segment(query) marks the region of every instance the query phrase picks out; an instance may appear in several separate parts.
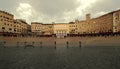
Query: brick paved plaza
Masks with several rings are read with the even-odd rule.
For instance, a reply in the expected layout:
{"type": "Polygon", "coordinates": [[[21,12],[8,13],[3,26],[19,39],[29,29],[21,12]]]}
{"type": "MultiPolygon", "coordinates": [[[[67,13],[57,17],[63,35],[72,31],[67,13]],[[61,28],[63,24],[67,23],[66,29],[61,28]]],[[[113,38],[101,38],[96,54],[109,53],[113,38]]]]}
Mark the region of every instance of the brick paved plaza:
{"type": "Polygon", "coordinates": [[[29,48],[25,49],[22,47],[18,48],[14,47],[4,48],[0,47],[0,69],[119,69],[120,67],[120,47],[110,47],[106,46],[108,47],[82,47],[81,49],[76,47],[72,47],[68,49],[65,47],[59,47],[55,50],[53,47],[49,47],[39,48],[40,47],[33,48],[29,48]]]}
{"type": "Polygon", "coordinates": [[[0,69],[119,69],[120,67],[120,48],[119,39],[120,37],[106,37],[108,38],[102,37],[93,37],[75,38],[58,39],[54,39],[56,42],[56,50],[54,47],[54,41],[50,40],[54,38],[27,38],[29,40],[25,40],[26,38],[15,38],[13,39],[11,36],[8,40],[8,38],[2,38],[2,40],[6,41],[6,48],[4,48],[1,44],[0,47],[0,69]],[[35,48],[30,47],[24,48],[24,44],[22,45],[18,48],[17,47],[16,43],[18,39],[19,39],[20,42],[28,41],[27,42],[35,41],[35,48]],[[42,48],[36,43],[40,41],[44,42],[43,43],[43,47],[42,48]],[[79,43],[77,42],[81,40],[82,42],[82,46],[83,47],[79,48],[79,43]],[[69,43],[69,48],[66,47],[66,41],[70,42],[69,43]],[[106,41],[111,40],[108,42],[106,41]],[[111,42],[114,41],[114,43],[111,42]],[[94,42],[96,43],[93,43],[94,42]]]}

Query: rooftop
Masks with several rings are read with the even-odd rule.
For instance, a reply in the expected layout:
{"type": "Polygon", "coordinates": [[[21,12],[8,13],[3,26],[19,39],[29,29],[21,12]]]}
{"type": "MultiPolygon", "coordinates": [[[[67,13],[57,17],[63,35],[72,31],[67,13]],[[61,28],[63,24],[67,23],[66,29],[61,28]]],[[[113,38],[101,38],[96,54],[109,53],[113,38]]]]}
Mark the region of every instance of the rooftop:
{"type": "Polygon", "coordinates": [[[13,14],[0,10],[1,13],[7,14],[11,16],[15,16],[13,14]]]}

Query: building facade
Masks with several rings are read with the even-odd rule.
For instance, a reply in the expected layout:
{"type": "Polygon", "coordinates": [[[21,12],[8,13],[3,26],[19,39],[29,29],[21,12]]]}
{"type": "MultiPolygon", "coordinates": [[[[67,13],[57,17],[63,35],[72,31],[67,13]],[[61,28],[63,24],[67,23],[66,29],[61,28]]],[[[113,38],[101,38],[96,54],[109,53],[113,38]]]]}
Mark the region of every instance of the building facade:
{"type": "Polygon", "coordinates": [[[29,27],[32,27],[28,24],[27,23],[25,20],[19,19],[15,19],[14,22],[14,33],[18,34],[27,35],[31,28],[29,27]]]}
{"type": "Polygon", "coordinates": [[[31,32],[37,35],[41,35],[42,33],[42,23],[34,22],[32,22],[31,25],[31,32]]]}
{"type": "Polygon", "coordinates": [[[113,32],[120,32],[120,10],[118,11],[114,11],[113,16],[113,32]]]}
{"type": "Polygon", "coordinates": [[[95,25],[93,25],[94,27],[95,28],[91,30],[94,30],[91,32],[95,33],[93,32],[98,33],[109,33],[113,32],[113,16],[112,18],[113,14],[111,13],[107,13],[109,14],[106,14],[97,18],[91,20],[91,23],[95,25]]]}
{"type": "Polygon", "coordinates": [[[14,19],[14,15],[11,14],[4,11],[1,11],[0,9],[0,34],[6,33],[6,34],[10,33],[9,34],[13,33],[18,34],[22,34],[26,35],[32,32],[33,33],[36,35],[51,35],[55,34],[53,35],[60,37],[64,37],[68,35],[69,34],[79,34],[77,35],[82,34],[102,34],[102,33],[104,34],[111,33],[109,34],[114,33],[120,33],[120,10],[114,11],[103,15],[95,18],[91,18],[91,15],[90,14],[86,14],[86,20],[78,21],[80,20],[75,20],[74,22],[64,23],[57,23],[45,24],[37,22],[32,22],[31,25],[27,24],[28,23],[24,20],[20,19],[14,19]]]}
{"type": "Polygon", "coordinates": [[[79,23],[78,22],[80,21],[76,20],[74,21],[76,22],[70,22],[69,25],[69,34],[79,34],[79,26],[78,28],[79,23]]]}
{"type": "Polygon", "coordinates": [[[114,11],[103,15],[96,18],[92,18],[91,20],[90,14],[87,14],[86,16],[86,20],[82,21],[79,21],[79,26],[78,24],[79,29],[79,33],[82,34],[89,34],[104,33],[111,33],[120,32],[120,10],[116,11],[114,11]]]}
{"type": "Polygon", "coordinates": [[[52,28],[54,28],[54,32],[55,36],[59,38],[63,38],[67,36],[68,33],[69,35],[69,24],[67,23],[54,23],[54,27],[52,28]]]}
{"type": "Polygon", "coordinates": [[[36,22],[32,22],[31,25],[31,31],[37,35],[52,35],[53,33],[53,24],[45,24],[36,22]]]}
{"type": "Polygon", "coordinates": [[[1,11],[0,9],[0,32],[3,33],[13,33],[14,31],[14,21],[13,23],[14,19],[14,15],[11,14],[4,11],[1,11]]]}
{"type": "Polygon", "coordinates": [[[42,33],[46,35],[50,35],[54,34],[53,31],[53,24],[43,24],[42,28],[43,26],[42,32],[44,32],[42,33]]]}
{"type": "Polygon", "coordinates": [[[87,25],[86,21],[79,21],[79,25],[78,26],[79,30],[79,34],[86,34],[88,30],[87,29],[87,25]]]}

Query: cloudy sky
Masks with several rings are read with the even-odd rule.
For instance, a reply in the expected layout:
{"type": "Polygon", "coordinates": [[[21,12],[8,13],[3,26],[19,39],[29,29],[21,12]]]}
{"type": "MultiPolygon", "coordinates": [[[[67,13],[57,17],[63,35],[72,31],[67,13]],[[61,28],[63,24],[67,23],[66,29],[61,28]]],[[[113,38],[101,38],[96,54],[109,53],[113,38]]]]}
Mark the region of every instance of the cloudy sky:
{"type": "Polygon", "coordinates": [[[26,21],[30,24],[32,22],[36,22],[49,23],[53,22],[62,23],[73,21],[76,19],[83,20],[85,19],[85,14],[90,13],[91,13],[92,18],[93,17],[97,17],[106,13],[116,10],[120,9],[120,0],[0,0],[0,10],[3,10],[8,12],[14,14],[14,18],[17,19],[26,19],[26,21]]]}

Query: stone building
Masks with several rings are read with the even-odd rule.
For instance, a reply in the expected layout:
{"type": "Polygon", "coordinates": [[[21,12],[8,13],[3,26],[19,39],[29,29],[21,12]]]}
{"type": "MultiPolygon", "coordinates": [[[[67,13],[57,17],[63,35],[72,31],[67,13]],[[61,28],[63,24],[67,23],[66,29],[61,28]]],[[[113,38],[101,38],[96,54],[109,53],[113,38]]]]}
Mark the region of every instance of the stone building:
{"type": "Polygon", "coordinates": [[[78,24],[80,34],[88,34],[103,33],[109,33],[120,32],[120,10],[116,10],[118,11],[114,11],[103,15],[96,18],[92,18],[91,20],[90,14],[87,14],[86,16],[86,20],[82,21],[79,21],[79,26],[78,24]]]}
{"type": "Polygon", "coordinates": [[[87,25],[86,21],[79,21],[79,25],[78,26],[79,30],[79,34],[86,34],[87,32],[87,25]]]}
{"type": "Polygon", "coordinates": [[[69,22],[69,34],[79,34],[79,23],[78,22],[80,21],[76,20],[74,21],[76,22],[69,22]]]}
{"type": "Polygon", "coordinates": [[[27,23],[25,20],[19,19],[15,19],[14,22],[14,33],[18,34],[27,35],[30,30],[30,25],[28,24],[27,23]]]}
{"type": "Polygon", "coordinates": [[[96,18],[94,18],[90,20],[91,30],[92,33],[108,33],[113,31],[113,17],[112,13],[107,13],[109,14],[106,14],[96,18]]]}
{"type": "Polygon", "coordinates": [[[53,24],[43,24],[42,28],[43,26],[43,29],[42,30],[44,35],[52,35],[53,33],[53,24]]]}
{"type": "Polygon", "coordinates": [[[54,27],[52,28],[54,28],[54,32],[55,36],[59,38],[63,38],[67,36],[68,33],[69,35],[69,24],[67,23],[54,23],[54,27]]]}
{"type": "Polygon", "coordinates": [[[58,37],[64,37],[68,35],[69,34],[97,34],[116,33],[120,33],[120,10],[117,10],[103,15],[95,18],[91,18],[91,15],[90,14],[86,14],[86,20],[78,21],[80,20],[75,20],[75,22],[63,23],[57,23],[45,24],[36,22],[32,22],[31,25],[27,24],[26,21],[19,19],[15,19],[14,21],[14,15],[11,14],[4,11],[1,11],[0,9],[0,34],[6,33],[6,34],[10,33],[8,34],[13,34],[13,33],[17,34],[21,34],[25,35],[26,33],[26,35],[32,32],[35,34],[33,35],[51,35],[53,34],[57,36],[58,37]]]}
{"type": "Polygon", "coordinates": [[[45,24],[36,22],[32,22],[31,25],[31,31],[37,35],[52,35],[53,33],[53,24],[45,24]]]}
{"type": "Polygon", "coordinates": [[[7,12],[3,11],[0,10],[0,32],[1,34],[6,33],[13,33],[14,31],[14,21],[13,23],[14,19],[14,15],[11,14],[7,12]]]}
{"type": "Polygon", "coordinates": [[[120,32],[120,10],[116,11],[113,11],[113,32],[120,32]]]}
{"type": "Polygon", "coordinates": [[[34,22],[32,22],[31,25],[31,32],[37,35],[41,35],[42,33],[42,28],[43,30],[42,25],[42,23],[34,22]]]}

